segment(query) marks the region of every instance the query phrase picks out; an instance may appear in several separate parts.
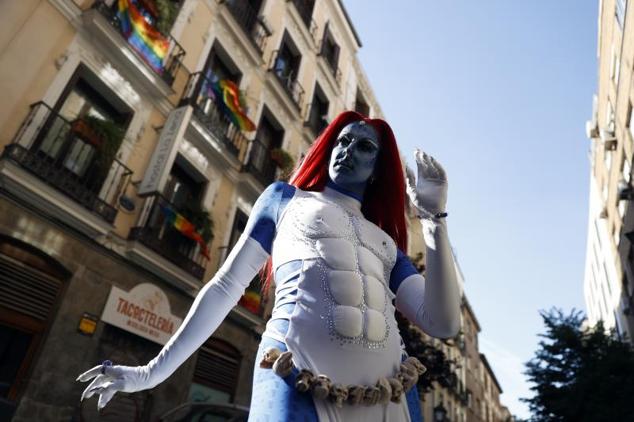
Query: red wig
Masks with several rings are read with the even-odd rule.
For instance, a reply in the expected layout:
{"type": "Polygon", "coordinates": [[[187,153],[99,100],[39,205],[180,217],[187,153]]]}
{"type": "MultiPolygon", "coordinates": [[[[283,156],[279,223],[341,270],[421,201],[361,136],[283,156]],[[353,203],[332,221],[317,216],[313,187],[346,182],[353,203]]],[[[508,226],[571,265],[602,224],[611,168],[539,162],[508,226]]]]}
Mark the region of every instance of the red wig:
{"type": "MultiPolygon", "coordinates": [[[[390,126],[382,119],[371,119],[353,111],[346,111],[337,116],[324,130],[317,138],[301,162],[290,177],[289,183],[297,188],[306,191],[322,191],[329,179],[328,171],[331,152],[338,136],[342,129],[349,124],[356,121],[364,121],[375,129],[379,137],[381,146],[374,170],[374,181],[367,184],[363,199],[362,210],[365,217],[386,232],[395,242],[398,248],[405,251],[407,243],[407,235],[405,217],[405,187],[403,170],[395,138],[390,126]]],[[[272,274],[271,258],[263,269],[263,291],[267,292],[271,282],[272,274]]]]}

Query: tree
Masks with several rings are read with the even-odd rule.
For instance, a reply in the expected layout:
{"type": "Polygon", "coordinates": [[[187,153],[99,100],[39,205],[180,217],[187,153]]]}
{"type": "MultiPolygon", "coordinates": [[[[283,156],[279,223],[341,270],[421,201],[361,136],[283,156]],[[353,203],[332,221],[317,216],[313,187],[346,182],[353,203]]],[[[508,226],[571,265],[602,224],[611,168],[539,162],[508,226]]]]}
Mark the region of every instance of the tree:
{"type": "Polygon", "coordinates": [[[528,403],[532,416],[531,421],[566,422],[590,422],[634,420],[632,401],[634,397],[634,352],[630,344],[619,339],[614,332],[606,332],[601,322],[592,328],[584,328],[584,315],[579,311],[572,310],[568,316],[559,309],[540,312],[546,328],[545,334],[540,334],[541,339],[534,358],[526,364],[529,381],[534,384],[530,389],[535,393],[534,397],[522,400],[528,403]]]}

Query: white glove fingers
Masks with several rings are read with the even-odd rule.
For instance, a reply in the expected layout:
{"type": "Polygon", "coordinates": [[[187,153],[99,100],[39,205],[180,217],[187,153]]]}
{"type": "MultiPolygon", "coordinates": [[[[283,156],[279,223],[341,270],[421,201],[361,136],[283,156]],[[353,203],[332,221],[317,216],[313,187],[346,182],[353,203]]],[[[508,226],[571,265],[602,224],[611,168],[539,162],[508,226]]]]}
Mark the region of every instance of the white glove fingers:
{"type": "Polygon", "coordinates": [[[98,365],[83,373],[78,376],[76,380],[77,381],[85,382],[101,374],[102,365],[98,365]]]}
{"type": "Polygon", "coordinates": [[[113,397],[117,392],[122,390],[124,384],[123,380],[115,380],[105,387],[100,394],[98,402],[98,408],[99,410],[103,409],[106,405],[113,397]]]}
{"type": "Polygon", "coordinates": [[[407,190],[410,195],[410,197],[413,192],[415,195],[415,191],[416,183],[415,176],[412,170],[407,165],[406,167],[406,186],[407,190]]]}
{"type": "Polygon", "coordinates": [[[82,401],[91,397],[96,393],[98,393],[102,387],[111,381],[104,375],[99,375],[88,385],[82,394],[80,401],[82,401]]]}
{"type": "Polygon", "coordinates": [[[418,180],[419,184],[422,179],[427,179],[428,177],[428,165],[425,158],[425,154],[421,151],[420,150],[416,150],[415,156],[415,160],[417,164],[418,176],[418,180]]]}
{"type": "Polygon", "coordinates": [[[443,180],[446,180],[446,174],[442,166],[432,157],[431,158],[431,162],[434,168],[437,172],[439,178],[443,180]]]}

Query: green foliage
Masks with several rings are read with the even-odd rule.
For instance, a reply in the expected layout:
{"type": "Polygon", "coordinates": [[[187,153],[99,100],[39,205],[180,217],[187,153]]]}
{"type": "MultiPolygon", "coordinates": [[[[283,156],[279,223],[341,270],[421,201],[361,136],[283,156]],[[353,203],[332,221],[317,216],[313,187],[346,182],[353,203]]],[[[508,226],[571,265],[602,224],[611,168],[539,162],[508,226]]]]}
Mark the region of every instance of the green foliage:
{"type": "Polygon", "coordinates": [[[541,312],[546,329],[534,358],[526,364],[528,379],[534,385],[530,388],[536,395],[530,399],[521,399],[528,403],[532,414],[531,421],[565,422],[569,421],[580,422],[624,421],[633,419],[632,400],[634,396],[634,352],[629,344],[617,338],[614,332],[606,333],[601,323],[594,327],[585,329],[583,325],[584,318],[581,312],[572,310],[570,314],[566,316],[559,308],[541,312]]]}
{"type": "Polygon", "coordinates": [[[195,226],[197,231],[207,244],[212,240],[214,236],[213,232],[214,224],[210,214],[207,210],[202,209],[199,205],[195,205],[193,203],[189,204],[181,210],[181,214],[190,222],[195,226]]]}
{"type": "Polygon", "coordinates": [[[155,2],[158,12],[157,27],[161,33],[166,34],[170,34],[173,24],[177,16],[179,9],[179,3],[172,0],[156,0],[155,2]]]}
{"type": "Polygon", "coordinates": [[[108,172],[122,143],[125,131],[120,125],[113,121],[104,119],[90,115],[86,115],[81,118],[95,135],[102,141],[97,158],[95,163],[99,174],[103,177],[108,172]]]}
{"type": "Polygon", "coordinates": [[[291,173],[295,165],[295,162],[291,155],[285,150],[281,148],[275,148],[270,151],[270,157],[282,171],[284,177],[285,176],[291,173]]]}
{"type": "Polygon", "coordinates": [[[442,350],[437,349],[432,343],[425,341],[422,334],[403,316],[397,312],[396,315],[398,326],[408,354],[417,358],[428,370],[419,378],[417,385],[420,396],[421,395],[433,389],[433,382],[437,382],[444,387],[448,388],[453,387],[457,381],[457,377],[454,373],[453,368],[455,365],[455,361],[448,359],[442,350]]]}

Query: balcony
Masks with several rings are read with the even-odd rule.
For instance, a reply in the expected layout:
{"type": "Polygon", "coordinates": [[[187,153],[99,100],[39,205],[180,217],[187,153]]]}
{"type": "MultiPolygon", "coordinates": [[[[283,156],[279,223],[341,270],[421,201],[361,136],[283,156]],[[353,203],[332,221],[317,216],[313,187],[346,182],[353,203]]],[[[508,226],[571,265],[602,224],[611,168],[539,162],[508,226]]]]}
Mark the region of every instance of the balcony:
{"type": "Polygon", "coordinates": [[[165,210],[173,210],[178,213],[182,212],[176,208],[165,198],[158,193],[147,197],[145,206],[140,220],[141,224],[131,229],[128,239],[139,242],[154,252],[166,259],[198,280],[203,279],[208,260],[201,252],[200,246],[193,240],[182,234],[169,223],[165,210]]]}
{"type": "MultiPolygon", "coordinates": [[[[149,70],[171,88],[181,67],[186,52],[182,47],[171,35],[162,33],[156,28],[152,27],[144,21],[151,31],[152,41],[156,48],[152,49],[137,36],[134,31],[130,29],[130,20],[126,23],[121,20],[123,15],[118,12],[118,1],[96,0],[91,9],[85,13],[87,21],[94,20],[92,16],[94,10],[101,15],[120,36],[119,38],[125,43],[139,65],[149,70]],[[159,52],[158,56],[155,52],[159,52]]],[[[98,22],[94,22],[94,26],[103,31],[98,22]]],[[[108,38],[110,34],[103,34],[108,38]]]]}
{"type": "Polygon", "coordinates": [[[211,89],[212,81],[205,76],[203,72],[198,72],[190,75],[184,92],[179,105],[191,105],[193,108],[193,114],[204,127],[206,129],[222,142],[229,152],[241,162],[243,162],[249,142],[242,132],[223,111],[219,109],[215,100],[213,92],[211,89]]]}
{"type": "MultiPolygon", "coordinates": [[[[81,124],[83,120],[68,121],[42,101],[31,105],[29,113],[11,144],[7,145],[0,158],[15,164],[39,180],[43,184],[48,185],[112,225],[116,218],[119,198],[125,191],[130,181],[132,171],[115,158],[114,154],[118,149],[118,145],[108,146],[103,138],[87,139],[85,125],[81,124]]],[[[24,185],[20,194],[26,194],[24,185]]],[[[27,183],[25,179],[19,183],[27,183]]]]}
{"type": "Polygon", "coordinates": [[[257,139],[253,139],[252,143],[249,160],[245,168],[245,170],[255,177],[263,186],[267,186],[275,180],[276,169],[277,167],[276,163],[272,160],[269,148],[257,139]]]}
{"type": "Polygon", "coordinates": [[[272,33],[262,18],[258,16],[258,10],[254,9],[248,0],[222,0],[233,17],[249,38],[261,55],[266,47],[266,42],[268,38],[272,33]]]}
{"type": "Polygon", "coordinates": [[[294,70],[286,68],[286,61],[279,56],[279,50],[275,50],[271,58],[271,65],[269,69],[273,74],[295,106],[298,111],[301,111],[305,91],[298,81],[294,70]]]}

